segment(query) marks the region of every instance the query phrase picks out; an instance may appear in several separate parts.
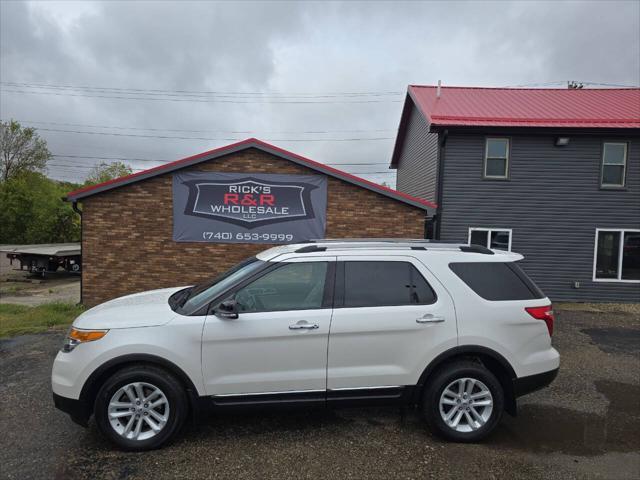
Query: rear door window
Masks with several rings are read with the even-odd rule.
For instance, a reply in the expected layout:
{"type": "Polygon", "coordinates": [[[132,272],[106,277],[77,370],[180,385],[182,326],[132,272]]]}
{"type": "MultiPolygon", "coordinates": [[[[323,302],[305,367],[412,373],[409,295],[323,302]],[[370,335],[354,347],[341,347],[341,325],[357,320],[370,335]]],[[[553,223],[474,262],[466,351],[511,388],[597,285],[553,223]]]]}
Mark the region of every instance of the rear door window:
{"type": "Polygon", "coordinates": [[[436,299],[435,293],[424,278],[410,262],[382,261],[346,261],[344,265],[344,307],[364,307],[409,305],[434,303],[436,299]]]}
{"type": "Polygon", "coordinates": [[[519,266],[512,262],[460,262],[448,264],[452,271],[468,286],[477,294],[484,299],[494,301],[525,300],[544,298],[544,294],[539,289],[526,275],[519,266]]]}

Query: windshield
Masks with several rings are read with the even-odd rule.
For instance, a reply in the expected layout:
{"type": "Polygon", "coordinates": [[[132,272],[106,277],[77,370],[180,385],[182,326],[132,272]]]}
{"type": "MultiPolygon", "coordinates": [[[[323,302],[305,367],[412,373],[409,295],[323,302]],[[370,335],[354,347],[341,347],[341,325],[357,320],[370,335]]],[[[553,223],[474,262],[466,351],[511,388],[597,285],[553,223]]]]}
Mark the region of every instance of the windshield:
{"type": "Polygon", "coordinates": [[[186,289],[180,291],[173,295],[170,301],[172,307],[175,311],[184,315],[190,315],[204,305],[211,301],[243,278],[250,275],[260,269],[266,262],[257,259],[253,257],[239,263],[221,275],[186,289]]]}

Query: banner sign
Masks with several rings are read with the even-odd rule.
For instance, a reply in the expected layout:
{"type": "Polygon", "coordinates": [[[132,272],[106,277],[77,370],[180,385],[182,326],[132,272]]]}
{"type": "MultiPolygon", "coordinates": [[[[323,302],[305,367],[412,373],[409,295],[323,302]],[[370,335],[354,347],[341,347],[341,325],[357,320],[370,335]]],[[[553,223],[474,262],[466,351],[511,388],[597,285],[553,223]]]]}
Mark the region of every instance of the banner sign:
{"type": "Polygon", "coordinates": [[[326,221],[327,191],[327,177],[314,175],[252,174],[209,172],[174,173],[173,182],[173,240],[179,242],[248,243],[293,243],[316,238],[324,238],[326,221]]]}

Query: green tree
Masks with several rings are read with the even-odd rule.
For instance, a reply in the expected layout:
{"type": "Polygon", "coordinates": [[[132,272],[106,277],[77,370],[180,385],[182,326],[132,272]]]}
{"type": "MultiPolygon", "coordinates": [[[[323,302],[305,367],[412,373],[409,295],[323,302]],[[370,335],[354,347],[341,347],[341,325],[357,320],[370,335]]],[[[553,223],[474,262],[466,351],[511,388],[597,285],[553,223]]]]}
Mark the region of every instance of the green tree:
{"type": "Polygon", "coordinates": [[[117,161],[109,164],[103,162],[93,168],[90,172],[85,184],[88,185],[101,183],[112,179],[124,176],[129,175],[133,172],[131,167],[120,161],[117,161]]]}
{"type": "Polygon", "coordinates": [[[26,244],[66,242],[79,241],[80,235],[80,218],[72,209],[71,205],[61,199],[66,193],[75,189],[78,185],[49,179],[41,173],[25,171],[11,177],[6,181],[0,183],[0,243],[22,243],[26,244]]]}
{"type": "Polygon", "coordinates": [[[0,181],[5,182],[11,178],[25,171],[44,171],[47,161],[52,157],[47,147],[46,141],[38,136],[35,129],[23,127],[16,121],[12,120],[8,122],[0,122],[0,181]]]}

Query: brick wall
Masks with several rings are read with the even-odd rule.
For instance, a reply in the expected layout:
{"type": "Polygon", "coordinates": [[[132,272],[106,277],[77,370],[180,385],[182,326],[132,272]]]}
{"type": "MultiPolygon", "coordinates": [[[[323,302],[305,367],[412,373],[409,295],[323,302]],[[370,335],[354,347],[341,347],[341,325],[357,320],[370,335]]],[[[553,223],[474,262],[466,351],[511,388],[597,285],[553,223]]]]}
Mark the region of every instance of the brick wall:
{"type": "MultiPolygon", "coordinates": [[[[172,240],[172,174],[170,173],[92,196],[83,200],[83,236],[82,240],[83,270],[82,298],[85,305],[91,306],[122,295],[157,288],[186,285],[217,275],[234,264],[269,247],[263,244],[233,244],[177,243],[172,240]]],[[[402,237],[423,238],[425,211],[329,176],[326,238],[363,237],[402,237]]],[[[249,149],[184,169],[194,171],[208,171],[252,173],[317,174],[321,173],[255,149],[249,149]]]]}

